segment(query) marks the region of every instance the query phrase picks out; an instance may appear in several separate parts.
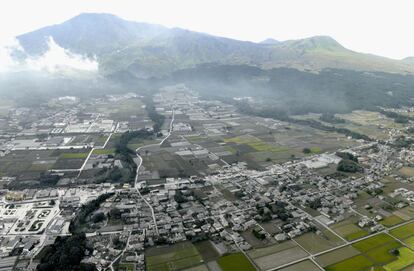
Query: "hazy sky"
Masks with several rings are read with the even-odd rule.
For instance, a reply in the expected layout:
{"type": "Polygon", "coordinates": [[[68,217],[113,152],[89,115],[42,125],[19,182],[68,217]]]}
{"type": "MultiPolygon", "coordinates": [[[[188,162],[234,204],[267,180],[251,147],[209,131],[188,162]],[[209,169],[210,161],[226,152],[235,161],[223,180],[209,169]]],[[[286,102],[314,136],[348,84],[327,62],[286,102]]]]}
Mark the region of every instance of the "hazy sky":
{"type": "Polygon", "coordinates": [[[208,0],[203,1],[193,0],[150,0],[146,1],[136,0],[63,0],[3,0],[0,4],[0,42],[20,34],[48,25],[62,22],[82,12],[103,12],[112,13],[126,19],[137,21],[155,23],[171,27],[178,27],[243,40],[260,41],[266,38],[272,38],[280,40],[295,39],[318,35],[330,35],[347,48],[357,51],[376,54],[394,58],[403,58],[407,56],[414,56],[414,1],[408,0],[341,0],[287,0],[283,1],[271,0],[208,0]]]}

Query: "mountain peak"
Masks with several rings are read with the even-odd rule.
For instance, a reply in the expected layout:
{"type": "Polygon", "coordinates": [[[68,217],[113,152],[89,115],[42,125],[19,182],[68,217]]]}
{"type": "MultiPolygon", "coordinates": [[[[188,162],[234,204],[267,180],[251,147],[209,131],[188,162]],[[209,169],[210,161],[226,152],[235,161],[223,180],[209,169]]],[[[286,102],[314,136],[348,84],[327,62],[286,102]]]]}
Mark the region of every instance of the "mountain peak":
{"type": "Polygon", "coordinates": [[[268,38],[260,42],[260,44],[264,44],[269,45],[279,44],[281,42],[277,40],[272,38],[268,38]]]}
{"type": "Polygon", "coordinates": [[[20,43],[27,53],[31,55],[39,55],[48,50],[47,46],[47,42],[51,36],[57,44],[66,49],[70,49],[76,53],[89,54],[98,54],[111,52],[116,48],[131,45],[138,41],[151,38],[165,31],[167,28],[157,25],[128,21],[114,15],[106,13],[82,13],[60,24],[49,26],[17,37],[20,43]]]}
{"type": "Polygon", "coordinates": [[[346,50],[343,46],[330,36],[315,36],[311,37],[297,40],[290,40],[283,42],[284,45],[290,47],[290,48],[299,50],[308,51],[322,50],[331,51],[346,50]]]}

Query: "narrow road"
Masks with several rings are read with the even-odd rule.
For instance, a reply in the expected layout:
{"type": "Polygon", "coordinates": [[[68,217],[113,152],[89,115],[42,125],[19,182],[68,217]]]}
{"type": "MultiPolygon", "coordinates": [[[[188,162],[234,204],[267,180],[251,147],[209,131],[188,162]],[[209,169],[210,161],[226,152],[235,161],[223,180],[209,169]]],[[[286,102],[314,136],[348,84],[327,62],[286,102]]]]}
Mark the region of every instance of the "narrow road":
{"type": "Polygon", "coordinates": [[[129,243],[131,236],[131,232],[129,232],[128,238],[124,249],[121,252],[110,264],[109,267],[111,270],[111,271],[115,271],[114,266],[113,268],[114,263],[118,261],[123,256],[129,245],[129,243]]]}
{"type": "MultiPolygon", "coordinates": [[[[111,132],[105,142],[103,146],[95,147],[92,148],[89,153],[81,167],[77,169],[52,169],[48,171],[53,172],[58,172],[56,173],[62,172],[60,173],[67,172],[74,172],[78,171],[79,172],[77,176],[78,179],[80,175],[89,159],[92,154],[94,150],[99,149],[104,149],[109,141],[113,134],[113,132],[111,132]]],[[[88,147],[87,145],[83,146],[69,146],[65,149],[77,148],[76,149],[88,147]]],[[[50,148],[45,148],[48,149],[50,148]]]]}
{"type": "Polygon", "coordinates": [[[105,142],[103,146],[97,147],[93,147],[89,153],[87,157],[79,170],[79,174],[78,172],[77,178],[79,178],[90,157],[96,148],[97,149],[104,149],[109,141],[113,134],[112,132],[111,132],[105,142]]]}
{"type": "Polygon", "coordinates": [[[135,188],[138,194],[150,209],[152,214],[155,230],[156,234],[159,235],[155,214],[154,210],[152,206],[139,191],[139,185],[138,181],[139,175],[139,171],[142,165],[143,159],[139,154],[139,151],[145,148],[147,148],[153,146],[160,146],[170,137],[173,130],[173,125],[175,116],[175,112],[173,108],[172,111],[172,116],[167,135],[158,143],[142,146],[136,149],[136,154],[139,159],[139,163],[137,165],[135,180],[134,188],[135,188]]]}

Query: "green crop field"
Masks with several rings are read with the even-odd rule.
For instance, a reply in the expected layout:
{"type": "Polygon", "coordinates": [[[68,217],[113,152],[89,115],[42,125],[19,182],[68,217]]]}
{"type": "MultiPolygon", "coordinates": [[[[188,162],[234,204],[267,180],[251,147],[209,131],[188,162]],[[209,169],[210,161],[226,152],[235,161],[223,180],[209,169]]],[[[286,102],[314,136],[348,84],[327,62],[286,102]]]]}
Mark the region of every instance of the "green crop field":
{"type": "Polygon", "coordinates": [[[205,241],[195,243],[195,246],[201,255],[205,262],[217,259],[219,256],[219,254],[214,247],[211,242],[212,241],[207,240],[205,241]]]}
{"type": "Polygon", "coordinates": [[[180,243],[167,247],[154,248],[147,251],[147,256],[146,260],[147,264],[147,270],[150,271],[178,270],[187,268],[198,265],[203,262],[202,258],[192,243],[184,242],[185,243],[180,243]]]}
{"type": "Polygon", "coordinates": [[[218,263],[222,270],[223,271],[235,271],[233,270],[242,271],[254,271],[256,270],[247,258],[241,253],[234,253],[236,254],[232,254],[224,256],[220,258],[219,257],[218,263]]]}
{"type": "Polygon", "coordinates": [[[364,240],[358,242],[353,244],[352,246],[362,252],[365,252],[369,250],[385,244],[395,240],[393,238],[385,234],[379,234],[377,235],[364,240]]]}
{"type": "Polygon", "coordinates": [[[411,223],[404,225],[390,231],[391,234],[396,237],[400,239],[404,239],[414,235],[414,222],[411,222],[411,223]]]}
{"type": "Polygon", "coordinates": [[[351,221],[350,220],[346,220],[344,221],[332,226],[332,229],[340,235],[342,236],[349,241],[351,241],[368,235],[369,233],[363,230],[356,225],[351,221]]]}
{"type": "Polygon", "coordinates": [[[87,157],[89,153],[63,153],[61,154],[60,154],[59,158],[62,159],[82,159],[87,157]]]}
{"type": "Polygon", "coordinates": [[[404,243],[411,247],[413,250],[414,248],[414,236],[410,237],[404,240],[404,243]]]}
{"type": "Polygon", "coordinates": [[[345,238],[346,239],[349,241],[355,240],[360,238],[363,237],[367,236],[369,233],[363,230],[359,230],[359,231],[346,235],[345,238]]]}
{"type": "Polygon", "coordinates": [[[327,271],[349,271],[354,270],[352,271],[364,270],[369,267],[373,265],[373,262],[371,261],[366,257],[362,255],[358,255],[358,256],[353,257],[335,264],[331,265],[327,267],[326,268],[327,271]]]}
{"type": "Polygon", "coordinates": [[[228,143],[232,142],[233,143],[240,144],[244,144],[249,146],[255,150],[261,152],[261,151],[274,152],[281,152],[289,150],[289,148],[283,147],[274,146],[274,145],[267,143],[256,137],[249,135],[242,135],[244,136],[239,136],[231,138],[224,139],[224,142],[228,143]]]}
{"type": "Polygon", "coordinates": [[[404,268],[414,264],[414,252],[408,248],[404,247],[399,249],[399,254],[398,259],[384,266],[384,269],[388,271],[398,271],[403,269],[404,268]]]}
{"type": "Polygon", "coordinates": [[[114,154],[115,150],[116,149],[94,149],[93,154],[99,155],[103,155],[114,154]]]}
{"type": "Polygon", "coordinates": [[[383,225],[387,227],[389,227],[394,226],[403,222],[405,221],[399,217],[395,215],[392,215],[387,217],[381,221],[379,222],[383,225]]]}
{"type": "Polygon", "coordinates": [[[123,264],[119,264],[117,270],[128,271],[134,271],[135,269],[135,268],[134,264],[126,263],[121,263],[123,264]]]}
{"type": "Polygon", "coordinates": [[[401,245],[400,243],[396,241],[392,241],[392,242],[386,244],[382,246],[372,249],[365,253],[369,258],[375,261],[375,263],[380,264],[385,264],[393,261],[397,258],[389,252],[393,249],[399,248],[401,245]]]}

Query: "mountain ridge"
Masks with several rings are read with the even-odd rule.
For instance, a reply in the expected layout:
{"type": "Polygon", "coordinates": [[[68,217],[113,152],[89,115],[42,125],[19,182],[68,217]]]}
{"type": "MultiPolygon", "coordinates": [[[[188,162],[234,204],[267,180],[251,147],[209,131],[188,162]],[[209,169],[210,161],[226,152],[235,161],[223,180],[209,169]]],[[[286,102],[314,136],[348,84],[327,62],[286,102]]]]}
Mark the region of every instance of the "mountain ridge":
{"type": "Polygon", "coordinates": [[[83,13],[60,24],[52,25],[16,37],[29,56],[37,56],[48,50],[46,40],[51,36],[58,45],[73,52],[89,56],[97,56],[102,74],[110,74],[125,70],[132,72],[135,76],[146,78],[154,76],[162,76],[177,70],[188,68],[207,63],[231,64],[235,65],[244,64],[269,69],[279,67],[285,67],[318,72],[326,68],[339,68],[372,71],[377,71],[414,74],[414,64],[410,61],[399,61],[373,55],[355,52],[344,47],[330,36],[317,36],[301,39],[276,42],[272,39],[259,43],[238,40],[177,28],[169,28],[158,25],[125,20],[112,14],[102,13],[83,13]]]}

